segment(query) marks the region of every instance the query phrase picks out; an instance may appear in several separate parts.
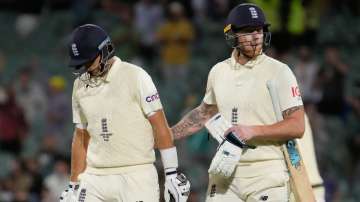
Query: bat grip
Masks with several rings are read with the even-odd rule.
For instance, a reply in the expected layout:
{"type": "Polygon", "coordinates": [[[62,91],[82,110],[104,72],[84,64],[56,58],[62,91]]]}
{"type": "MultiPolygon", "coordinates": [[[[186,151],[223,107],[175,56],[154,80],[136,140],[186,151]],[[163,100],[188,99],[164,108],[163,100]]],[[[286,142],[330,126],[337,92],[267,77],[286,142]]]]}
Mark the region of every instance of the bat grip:
{"type": "Polygon", "coordinates": [[[254,149],[257,147],[253,145],[249,145],[247,144],[242,140],[235,134],[232,132],[230,132],[230,133],[225,136],[227,137],[225,137],[227,141],[228,141],[236,146],[237,146],[243,149],[254,149]]]}

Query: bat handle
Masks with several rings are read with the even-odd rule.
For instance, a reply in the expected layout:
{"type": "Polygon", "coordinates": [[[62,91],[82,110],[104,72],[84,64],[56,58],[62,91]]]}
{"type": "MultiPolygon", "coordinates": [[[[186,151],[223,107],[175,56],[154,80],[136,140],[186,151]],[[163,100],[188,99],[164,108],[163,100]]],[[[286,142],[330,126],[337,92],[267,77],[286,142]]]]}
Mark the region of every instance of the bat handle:
{"type": "Polygon", "coordinates": [[[253,145],[249,145],[244,142],[246,141],[241,140],[237,135],[232,132],[230,132],[230,133],[226,135],[226,140],[235,145],[243,149],[254,149],[257,147],[253,145]]]}

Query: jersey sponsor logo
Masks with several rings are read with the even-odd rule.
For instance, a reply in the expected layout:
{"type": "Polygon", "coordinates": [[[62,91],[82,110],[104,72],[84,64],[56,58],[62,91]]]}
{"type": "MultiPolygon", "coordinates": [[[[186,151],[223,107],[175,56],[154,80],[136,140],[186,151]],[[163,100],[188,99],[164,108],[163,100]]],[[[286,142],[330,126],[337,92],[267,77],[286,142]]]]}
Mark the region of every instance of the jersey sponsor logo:
{"type": "Polygon", "coordinates": [[[158,92],[152,95],[148,96],[145,98],[146,102],[152,102],[160,98],[158,92]]]}
{"type": "Polygon", "coordinates": [[[75,43],[74,42],[71,46],[72,50],[74,56],[79,56],[80,55],[79,52],[75,43]]]}
{"type": "Polygon", "coordinates": [[[251,14],[252,18],[258,18],[258,14],[255,8],[254,7],[250,7],[249,10],[251,14]]]}
{"type": "Polygon", "coordinates": [[[292,97],[300,97],[300,90],[298,86],[293,86],[292,88],[291,86],[292,97]]]}

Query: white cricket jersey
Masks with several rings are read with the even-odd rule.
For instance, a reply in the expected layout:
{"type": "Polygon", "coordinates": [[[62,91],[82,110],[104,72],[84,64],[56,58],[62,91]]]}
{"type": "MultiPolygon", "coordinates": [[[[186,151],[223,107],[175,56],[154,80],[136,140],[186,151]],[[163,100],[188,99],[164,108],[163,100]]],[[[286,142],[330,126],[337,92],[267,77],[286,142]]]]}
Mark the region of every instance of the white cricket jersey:
{"type": "MultiPolygon", "coordinates": [[[[302,100],[299,91],[298,85],[294,75],[288,66],[264,54],[258,56],[244,65],[237,63],[234,57],[235,52],[233,52],[232,57],[216,64],[209,73],[207,87],[203,102],[210,105],[216,104],[221,114],[229,121],[233,124],[254,125],[266,125],[275,123],[276,119],[270,95],[267,88],[266,83],[269,80],[275,80],[279,95],[281,111],[283,111],[292,107],[302,105],[302,100]]],[[[275,141],[253,141],[249,143],[257,146],[255,150],[250,149],[243,153],[240,159],[240,163],[236,170],[236,175],[245,176],[255,176],[264,173],[266,169],[270,173],[272,168],[276,171],[287,170],[283,155],[281,151],[281,142],[275,141]]]]}
{"type": "Polygon", "coordinates": [[[87,154],[87,167],[85,172],[97,174],[117,174],[127,169],[125,167],[146,164],[152,164],[155,160],[153,130],[151,125],[146,115],[158,110],[162,109],[158,92],[150,76],[141,68],[132,64],[122,61],[117,56],[112,66],[107,75],[104,83],[97,87],[87,87],[80,79],[75,79],[72,99],[73,111],[73,123],[87,124],[87,130],[90,135],[90,139],[87,154]]]}

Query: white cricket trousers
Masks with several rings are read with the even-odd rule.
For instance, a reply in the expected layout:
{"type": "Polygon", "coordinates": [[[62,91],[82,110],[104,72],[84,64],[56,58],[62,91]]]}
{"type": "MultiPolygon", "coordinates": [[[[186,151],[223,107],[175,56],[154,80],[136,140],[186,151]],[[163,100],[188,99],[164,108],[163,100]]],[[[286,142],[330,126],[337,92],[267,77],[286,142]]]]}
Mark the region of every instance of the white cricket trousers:
{"type": "Polygon", "coordinates": [[[288,202],[290,197],[289,174],[285,172],[277,172],[265,175],[258,176],[254,177],[231,177],[227,179],[220,177],[212,175],[209,176],[209,186],[208,186],[206,202],[272,202],[288,202]]]}
{"type": "Polygon", "coordinates": [[[79,202],[159,202],[160,198],[158,178],[157,172],[155,166],[151,164],[150,166],[146,166],[146,169],[142,169],[131,172],[132,171],[120,174],[104,175],[99,175],[84,173],[80,175],[80,185],[77,198],[79,202]]]}

